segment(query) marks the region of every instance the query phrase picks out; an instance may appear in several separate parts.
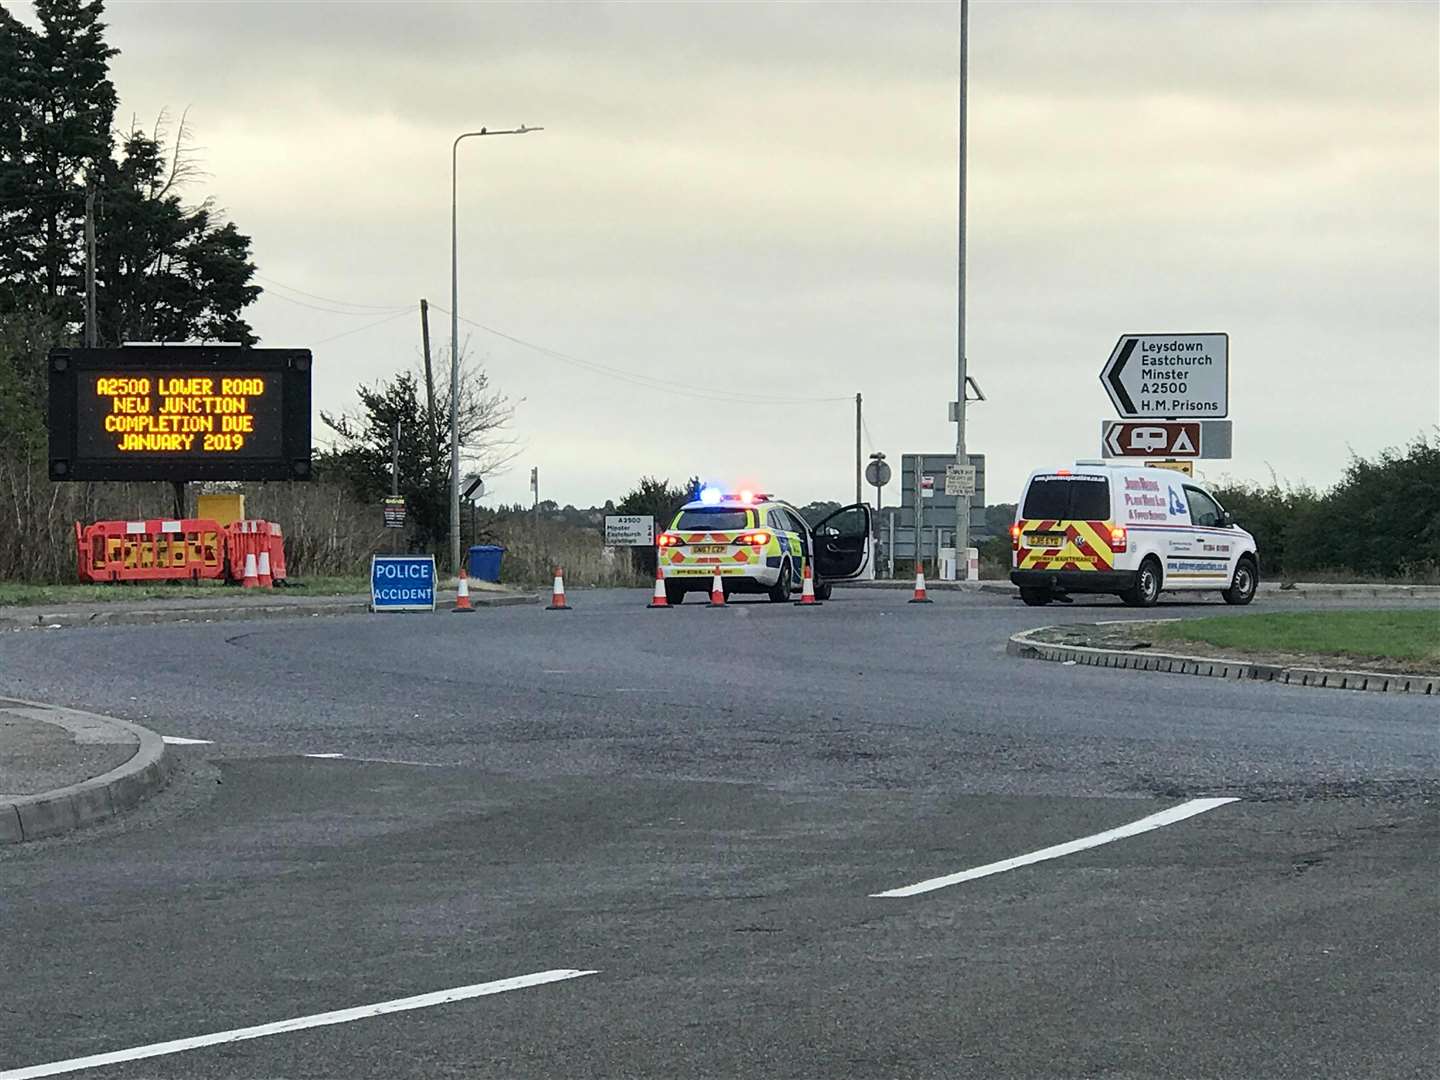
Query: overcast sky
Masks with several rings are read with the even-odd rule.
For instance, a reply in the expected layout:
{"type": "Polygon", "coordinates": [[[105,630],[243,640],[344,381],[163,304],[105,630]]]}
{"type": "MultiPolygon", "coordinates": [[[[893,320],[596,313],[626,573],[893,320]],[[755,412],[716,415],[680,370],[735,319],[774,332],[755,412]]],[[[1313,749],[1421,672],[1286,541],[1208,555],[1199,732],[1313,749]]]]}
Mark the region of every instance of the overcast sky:
{"type": "MultiPolygon", "coordinates": [[[[356,385],[418,362],[418,298],[449,308],[449,152],[455,134],[483,126],[545,125],[543,134],[466,141],[460,148],[460,313],[487,326],[585,362],[714,393],[825,399],[805,404],[745,405],[669,393],[583,368],[473,328],[464,329],[498,387],[515,400],[520,457],[489,489],[503,500],[526,500],[529,466],[539,466],[542,496],[583,505],[621,495],[641,474],[751,481],[797,501],[853,495],[853,394],[864,393],[868,454],[954,449],[945,409],[955,390],[958,12],[957,4],[704,4],[112,3],[107,11],[122,125],[186,109],[212,194],[253,243],[266,294],[248,314],[266,345],[314,348],[317,408],[345,407],[356,385]]],[[[990,400],[971,409],[970,450],[988,454],[991,502],[1013,500],[1029,468],[1098,452],[1098,421],[1113,414],[1097,374],[1119,334],[1132,330],[1229,332],[1236,458],[1208,465],[1203,475],[1333,483],[1349,456],[1401,443],[1440,421],[1440,129],[1437,4],[1005,3],[971,4],[967,337],[971,371],[990,400]]],[[[434,337],[448,340],[447,318],[432,311],[434,337]]]]}

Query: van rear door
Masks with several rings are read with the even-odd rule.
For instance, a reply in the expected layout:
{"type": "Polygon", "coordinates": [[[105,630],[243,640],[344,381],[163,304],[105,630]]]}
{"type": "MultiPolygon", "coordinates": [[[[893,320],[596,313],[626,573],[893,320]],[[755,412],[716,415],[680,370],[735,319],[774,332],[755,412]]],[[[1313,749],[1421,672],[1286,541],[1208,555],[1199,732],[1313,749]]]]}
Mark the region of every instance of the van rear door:
{"type": "Polygon", "coordinates": [[[1114,570],[1114,555],[1111,545],[1111,498],[1110,479],[1107,475],[1059,473],[1033,475],[1017,516],[1016,569],[1085,570],[1114,570]]]}

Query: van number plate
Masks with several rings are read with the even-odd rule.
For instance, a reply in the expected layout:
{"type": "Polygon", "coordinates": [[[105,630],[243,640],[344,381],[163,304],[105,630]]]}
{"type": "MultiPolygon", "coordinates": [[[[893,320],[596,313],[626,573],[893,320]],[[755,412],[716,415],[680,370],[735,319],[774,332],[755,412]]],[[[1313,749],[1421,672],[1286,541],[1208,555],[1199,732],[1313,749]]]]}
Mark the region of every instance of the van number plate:
{"type": "Polygon", "coordinates": [[[715,545],[699,545],[695,546],[691,549],[694,554],[705,555],[715,555],[724,554],[727,549],[725,545],[715,545]]]}
{"type": "Polygon", "coordinates": [[[1062,548],[1065,538],[1063,534],[1042,534],[1030,533],[1025,535],[1028,546],[1039,548],[1062,548]]]}

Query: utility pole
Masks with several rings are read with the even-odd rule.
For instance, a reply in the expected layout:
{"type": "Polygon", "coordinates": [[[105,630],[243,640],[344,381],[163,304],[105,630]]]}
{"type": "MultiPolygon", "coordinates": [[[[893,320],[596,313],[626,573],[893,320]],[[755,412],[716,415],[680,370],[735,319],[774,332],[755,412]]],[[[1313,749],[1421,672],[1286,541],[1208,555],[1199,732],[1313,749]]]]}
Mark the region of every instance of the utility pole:
{"type": "Polygon", "coordinates": [[[538,467],[532,467],[530,480],[531,484],[533,502],[532,507],[532,525],[534,533],[534,540],[537,553],[540,549],[540,538],[538,504],[538,467]]]}
{"type": "MultiPolygon", "coordinates": [[[[392,431],[391,462],[391,496],[399,496],[399,455],[400,421],[398,416],[394,423],[392,431]]],[[[390,530],[395,534],[392,538],[392,553],[398,553],[399,539],[398,533],[402,530],[390,530]]]]}
{"type": "Polygon", "coordinates": [[[855,397],[856,415],[855,442],[855,502],[858,504],[862,502],[862,476],[863,472],[861,442],[862,420],[862,396],[858,391],[855,397]]]}
{"type": "Polygon", "coordinates": [[[420,305],[423,352],[429,413],[431,420],[431,429],[432,443],[439,445],[439,423],[437,414],[432,366],[428,317],[428,301],[422,297],[420,305]]]}
{"type": "MultiPolygon", "coordinates": [[[[956,411],[957,435],[955,464],[963,467],[969,464],[966,448],[966,409],[967,387],[966,338],[966,207],[968,39],[968,0],[960,0],[960,64],[958,150],[958,272],[957,343],[958,389],[956,411]]],[[[956,497],[955,520],[955,540],[957,564],[966,559],[970,532],[970,497],[961,495],[956,497]]]]}
{"type": "Polygon", "coordinates": [[[92,183],[87,185],[85,208],[85,244],[86,256],[85,279],[85,339],[87,348],[96,348],[98,337],[96,315],[95,250],[96,246],[94,213],[95,205],[95,190],[92,183]]]}

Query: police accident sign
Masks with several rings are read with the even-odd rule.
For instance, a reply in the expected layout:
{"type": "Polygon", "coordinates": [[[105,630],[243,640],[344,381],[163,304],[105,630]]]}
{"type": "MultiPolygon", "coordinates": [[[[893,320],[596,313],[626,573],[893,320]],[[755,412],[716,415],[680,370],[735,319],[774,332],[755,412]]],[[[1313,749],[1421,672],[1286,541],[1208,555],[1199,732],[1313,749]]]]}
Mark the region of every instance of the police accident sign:
{"type": "Polygon", "coordinates": [[[1195,334],[1133,334],[1121,336],[1099,376],[1119,415],[1125,418],[1222,418],[1228,414],[1228,333],[1203,333],[1195,334]]]}
{"type": "Polygon", "coordinates": [[[372,559],[371,579],[372,583],[371,610],[375,612],[402,611],[434,611],[436,603],[436,572],[434,556],[390,556],[374,555],[372,559]]]}

